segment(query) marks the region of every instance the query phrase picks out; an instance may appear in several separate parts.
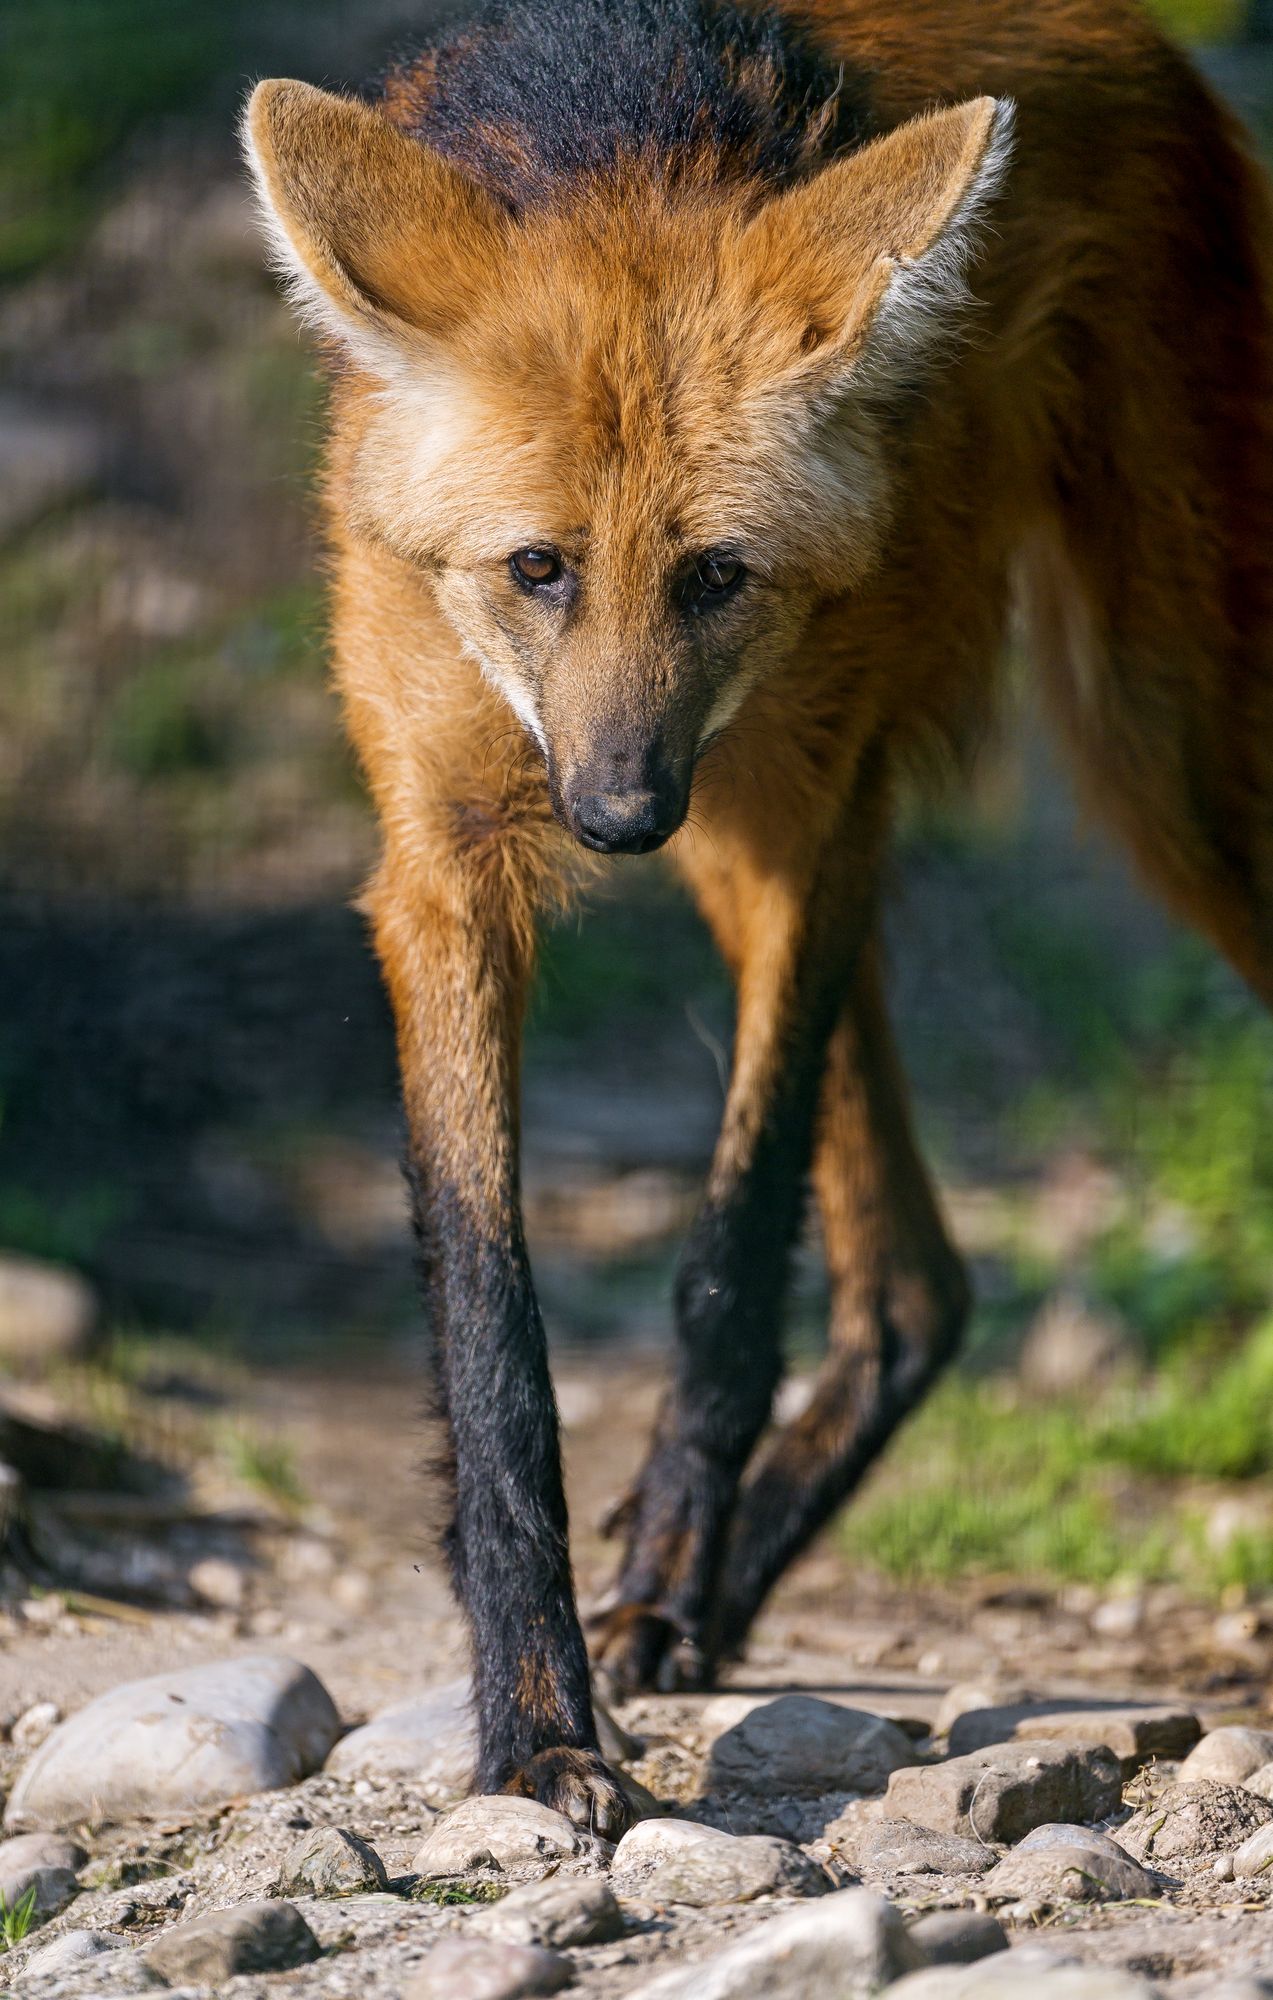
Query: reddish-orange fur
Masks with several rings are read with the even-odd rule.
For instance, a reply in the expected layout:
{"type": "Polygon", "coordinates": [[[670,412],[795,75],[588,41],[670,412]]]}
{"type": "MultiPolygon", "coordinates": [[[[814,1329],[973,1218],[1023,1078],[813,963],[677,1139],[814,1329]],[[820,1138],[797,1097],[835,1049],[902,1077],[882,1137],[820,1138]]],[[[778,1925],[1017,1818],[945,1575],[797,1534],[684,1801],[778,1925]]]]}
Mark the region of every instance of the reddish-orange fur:
{"type": "MultiPolygon", "coordinates": [[[[1084,787],[1162,894],[1273,999],[1273,233],[1266,190],[1227,114],[1136,8],[1119,0],[816,0],[811,19],[835,58],[870,65],[889,147],[829,165],[777,195],[688,159],[672,181],[640,160],[517,219],[376,114],[290,86],[263,86],[253,116],[261,182],[339,348],[328,481],[336,677],[383,825],[384,853],[367,899],[398,1022],[406,1101],[415,1142],[479,1233],[517,1225],[516,1052],[538,914],[591,868],[563,825],[571,781],[644,725],[693,776],[692,821],[670,846],[738,979],[736,1064],[706,1209],[723,1216],[746,1194],[787,1084],[788,1041],[835,943],[846,938],[839,1020],[828,1041],[815,1176],[835,1290],[831,1355],[815,1406],[767,1450],[735,1519],[731,1580],[712,1606],[676,1598],[686,1575],[720,1568],[677,1511],[638,1487],[610,1658],[628,1678],[649,1678],[685,1632],[689,1668],[736,1642],[790,1547],[747,1568],[747,1542],[776,1507],[817,1487],[823,1515],[953,1347],[965,1293],[913,1146],[873,959],[875,887],[895,773],[937,745],[956,745],[989,706],[1011,606],[1024,603],[1035,660],[1084,787]],[[990,130],[986,96],[1016,103],[1012,161],[971,271],[979,308],[899,419],[880,331],[891,273],[928,254],[981,167],[990,130]],[[764,591],[724,638],[688,637],[669,611],[668,578],[723,535],[745,539],[764,591]],[[527,543],[552,543],[588,580],[578,616],[550,630],[505,586],[504,557],[527,543]],[[874,387],[850,412],[830,466],[805,413],[829,382],[852,385],[871,371],[874,387]],[[506,694],[531,716],[554,767],[508,707],[506,694]],[[946,119],[906,125],[935,106],[963,106],[946,119]]],[[[528,1656],[522,1674],[541,1718],[554,1699],[548,1662],[528,1656]]],[[[427,62],[386,104],[404,123],[430,82],[427,62]]],[[[684,1385],[660,1424],[665,1446],[687,1423],[684,1385]]]]}

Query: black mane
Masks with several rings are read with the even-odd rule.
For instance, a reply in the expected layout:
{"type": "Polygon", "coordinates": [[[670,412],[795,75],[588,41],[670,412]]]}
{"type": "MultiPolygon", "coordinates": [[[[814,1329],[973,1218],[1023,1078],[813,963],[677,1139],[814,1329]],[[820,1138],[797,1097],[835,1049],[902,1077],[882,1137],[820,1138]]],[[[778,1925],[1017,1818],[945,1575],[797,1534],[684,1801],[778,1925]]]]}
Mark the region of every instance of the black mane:
{"type": "Polygon", "coordinates": [[[690,157],[713,153],[724,173],[753,175],[772,187],[802,176],[816,161],[863,141],[871,127],[865,81],[829,61],[806,30],[773,7],[757,12],[706,0],[496,0],[485,12],[444,34],[432,47],[396,65],[384,82],[385,103],[396,123],[442,151],[515,207],[550,198],[558,183],[603,173],[625,157],[641,155],[672,173],[690,157]]]}

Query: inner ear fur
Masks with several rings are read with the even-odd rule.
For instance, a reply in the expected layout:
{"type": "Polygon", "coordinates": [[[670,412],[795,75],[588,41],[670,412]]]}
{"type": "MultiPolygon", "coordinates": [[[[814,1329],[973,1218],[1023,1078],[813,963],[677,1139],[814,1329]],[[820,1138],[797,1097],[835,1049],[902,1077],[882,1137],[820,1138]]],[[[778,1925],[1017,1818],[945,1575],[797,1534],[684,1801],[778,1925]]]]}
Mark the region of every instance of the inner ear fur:
{"type": "Polygon", "coordinates": [[[840,365],[872,360],[887,370],[907,371],[955,321],[966,298],[965,275],[986,209],[1003,181],[1010,149],[1013,107],[1007,100],[983,97],[913,119],[767,204],[749,225],[745,240],[764,289],[799,326],[798,348],[805,354],[829,351],[840,365]]]}
{"type": "Polygon", "coordinates": [[[439,338],[453,327],[477,284],[489,281],[507,226],[503,210],[443,157],[397,130],[369,105],[297,81],[275,79],[256,85],[243,118],[243,140],[280,266],[302,311],[374,360],[411,332],[439,338]]]}

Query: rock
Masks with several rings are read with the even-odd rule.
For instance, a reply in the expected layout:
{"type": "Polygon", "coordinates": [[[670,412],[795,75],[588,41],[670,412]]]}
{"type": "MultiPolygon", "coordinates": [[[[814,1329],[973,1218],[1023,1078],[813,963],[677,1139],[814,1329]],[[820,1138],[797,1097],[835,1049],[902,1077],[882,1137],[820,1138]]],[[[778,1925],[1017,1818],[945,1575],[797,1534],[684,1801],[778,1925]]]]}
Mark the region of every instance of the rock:
{"type": "Polygon", "coordinates": [[[403,2000],[521,2000],[522,1996],[553,1994],[572,1981],[573,1969],[569,1961],[556,1953],[534,1947],[447,1937],[434,1946],[402,1985],[403,2000]]]}
{"type": "Polygon", "coordinates": [[[8,1877],[21,1869],[39,1867],[58,1868],[77,1873],[88,1859],[87,1851],[79,1843],[60,1835],[44,1833],[32,1833],[13,1836],[0,1841],[0,1877],[8,1877]]]}
{"type": "Polygon", "coordinates": [[[1273,1761],[1262,1766],[1248,1777],[1239,1781],[1243,1789],[1249,1790],[1267,1800],[1273,1801],[1273,1761]]]}
{"type": "Polygon", "coordinates": [[[43,1923],[66,1907],[80,1891],[74,1872],[62,1866],[28,1865],[0,1875],[0,1895],[5,1909],[12,1910],[34,1892],[32,1923],[43,1923]]]}
{"type": "Polygon", "coordinates": [[[1273,1805],[1243,1789],[1204,1780],[1173,1785],[1153,1804],[1140,1808],[1119,1831],[1119,1842],[1134,1858],[1147,1865],[1214,1856],[1217,1852],[1234,1848],[1273,1819],[1273,1805]]]}
{"type": "Polygon", "coordinates": [[[65,1931],[28,1957],[24,1970],[27,1977],[50,1976],[73,1973],[87,1963],[123,1946],[124,1940],[116,1935],[101,1931],[85,1929],[65,1931]]]}
{"type": "Polygon", "coordinates": [[[1270,1821],[1248,1836],[1231,1856],[1234,1876],[1251,1877],[1265,1874],[1273,1864],[1273,1821],[1270,1821]]]}
{"type": "Polygon", "coordinates": [[[866,2000],[921,1963],[921,1955],[897,1912],[882,1899],[858,1888],[841,1891],[769,1922],[732,1943],[718,1944],[711,1958],[679,1967],[633,1990],[629,2000],[811,2000],[866,2000]]]}
{"type": "Polygon", "coordinates": [[[1110,1851],[1113,1843],[1099,1846],[1073,1843],[1030,1848],[1018,1847],[985,1876],[979,1886],[985,1895],[996,1901],[1029,1901],[1045,1904],[1110,1901],[1158,1896],[1161,1885],[1129,1855],[1110,1851]]]}
{"type": "Polygon", "coordinates": [[[1101,1746],[1040,1741],[1004,1744],[931,1766],[896,1771],[888,1783],[887,1804],[891,1812],[937,1831],[1011,1843],[1047,1821],[1100,1819],[1117,1808],[1121,1800],[1121,1774],[1117,1759],[1101,1746]]]}
{"type": "MultiPolygon", "coordinates": [[[[333,1749],[325,1768],[337,1777],[406,1778],[418,1786],[429,1803],[442,1806],[467,1794],[472,1781],[478,1751],[470,1681],[466,1677],[442,1685],[389,1708],[342,1738],[333,1749]]],[[[642,1745],[622,1729],[602,1704],[593,1699],[601,1753],[610,1763],[620,1763],[640,1754],[642,1745]]]]}
{"type": "Polygon", "coordinates": [[[933,1965],[969,1965],[1009,1949],[1009,1940],[1001,1924],[992,1915],[974,1910],[934,1910],[919,1918],[910,1925],[910,1936],[933,1965]]]}
{"type": "Polygon", "coordinates": [[[1119,1968],[1062,1961],[1050,1954],[1034,1953],[1027,1946],[970,1967],[935,1969],[917,1974],[888,1989],[887,2000],[1159,2000],[1160,1988],[1119,1968]]]}
{"type": "Polygon", "coordinates": [[[809,1797],[836,1791],[872,1792],[881,1789],[894,1771],[914,1763],[916,1752],[910,1739],[893,1724],[876,1715],[802,1695],[789,1695],[761,1704],[717,1738],[710,1751],[709,1778],[711,1785],[760,1795],[787,1794],[809,1797]]]}
{"type": "Polygon", "coordinates": [[[1131,1639],[1139,1632],[1144,1621],[1146,1606],[1144,1596],[1138,1593],[1115,1595],[1097,1605],[1090,1614],[1090,1626],[1098,1636],[1118,1641],[1131,1639]]]}
{"type": "Polygon", "coordinates": [[[82,1357],[91,1348],[99,1311],[93,1291],[76,1272],[6,1252],[0,1256],[0,1360],[19,1370],[82,1357]]]}
{"type": "Polygon", "coordinates": [[[34,1704],[23,1712],[14,1722],[10,1734],[14,1747],[25,1753],[29,1753],[45,1741],[62,1718],[62,1713],[57,1704],[51,1701],[45,1701],[34,1704]]]}
{"type": "Polygon", "coordinates": [[[515,1888],[485,1915],[481,1925],[485,1934],[504,1943],[543,1947],[555,1950],[609,1942],[624,1934],[624,1918],[609,1885],[604,1880],[556,1877],[515,1888]]]}
{"type": "Polygon", "coordinates": [[[339,1731],[339,1719],[328,1692],[307,1667],[286,1658],[255,1656],[210,1664],[127,1683],[104,1694],[60,1725],[22,1769],[9,1801],[4,1822],[11,1827],[66,1827],[91,1819],[117,1820],[220,1804],[229,1798],[293,1784],[320,1766],[339,1731]]]}
{"type": "Polygon", "coordinates": [[[1231,1724],[1209,1732],[1186,1757],[1178,1774],[1178,1781],[1183,1784],[1205,1779],[1224,1785],[1243,1785],[1246,1780],[1273,1760],[1273,1732],[1231,1724]]]}
{"type": "Polygon", "coordinates": [[[1015,1694],[1009,1694],[984,1682],[970,1682],[953,1684],[940,1699],[932,1722],[931,1733],[936,1738],[947,1737],[958,1717],[977,1710],[1001,1706],[1019,1699],[1015,1694]]]}
{"type": "Polygon", "coordinates": [[[968,1711],[953,1721],[949,1733],[949,1753],[956,1757],[1008,1740],[1055,1740],[1108,1746],[1120,1760],[1123,1776],[1128,1777],[1154,1758],[1184,1758],[1198,1742],[1202,1731],[1197,1715],[1188,1709],[1164,1705],[1141,1707],[1092,1704],[1076,1707],[1059,1703],[1022,1703],[968,1711]]]}
{"type": "Polygon", "coordinates": [[[1069,1847],[1082,1847],[1096,1850],[1116,1861],[1128,1860],[1127,1851],[1113,1835],[1093,1827],[1068,1823],[1048,1823],[1033,1829],[1020,1842],[1014,1851],[1018,1853],[1069,1847]]]}
{"type": "Polygon", "coordinates": [[[214,1911],[166,1930],[140,1954],[146,1969],[169,1985],[214,1985],[241,1973],[281,1971],[317,1959],[321,1951],[316,1937],[295,1906],[282,1900],[239,1904],[231,1908],[214,1911]]]}
{"type": "Polygon", "coordinates": [[[594,1844],[564,1816],[532,1800],[503,1795],[467,1799],[445,1812],[427,1834],[412,1863],[412,1871],[429,1880],[488,1868],[507,1873],[543,1873],[561,1858],[587,1853],[594,1844]]]}
{"type": "Polygon", "coordinates": [[[283,1894],[322,1896],[339,1896],[373,1892],[387,1888],[387,1875],[380,1857],[370,1845],[344,1828],[327,1826],[316,1828],[304,1835],[287,1856],[280,1874],[280,1888],[283,1894]]]}
{"type": "Polygon", "coordinates": [[[198,1560],[189,1570],[187,1580],[196,1597],[214,1608],[233,1611],[242,1608],[245,1596],[245,1577],[241,1566],[223,1557],[210,1556],[198,1560]]]}
{"type": "MultiPolygon", "coordinates": [[[[918,1874],[959,1875],[981,1874],[995,1865],[996,1852],[975,1840],[922,1827],[905,1820],[879,1819],[865,1823],[846,1853],[856,1873],[905,1876],[918,1874]]],[[[825,1833],[834,1846],[836,1822],[825,1833]]]]}
{"type": "Polygon", "coordinates": [[[791,1841],[766,1835],[737,1836],[692,1822],[651,1819],[630,1830],[620,1842],[614,1857],[611,1879],[616,1893],[656,1907],[679,1905],[701,1909],[719,1904],[749,1902],[768,1895],[821,1895],[833,1886],[825,1870],[791,1841]]]}
{"type": "Polygon", "coordinates": [[[1104,1381],[1136,1365],[1137,1347],[1123,1318],[1093,1303],[1072,1287],[1064,1287],[1045,1300],[1029,1326],[1019,1356],[1019,1373],[1026,1388],[1042,1395],[1066,1395],[1076,1390],[1089,1391],[1095,1382],[1104,1381]]]}

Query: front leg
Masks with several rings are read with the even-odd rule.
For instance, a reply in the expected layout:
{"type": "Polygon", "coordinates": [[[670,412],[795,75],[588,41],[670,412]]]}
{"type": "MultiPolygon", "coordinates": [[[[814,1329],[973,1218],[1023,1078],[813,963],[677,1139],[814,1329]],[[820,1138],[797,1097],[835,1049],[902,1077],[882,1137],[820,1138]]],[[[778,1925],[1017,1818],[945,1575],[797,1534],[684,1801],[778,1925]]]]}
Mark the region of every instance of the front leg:
{"type": "Polygon", "coordinates": [[[409,1174],[432,1343],[438,1413],[446,1427],[453,1510],[445,1541],[454,1584],[470,1625],[479,1738],[478,1789],[526,1794],[615,1839],[629,1818],[624,1793],[598,1755],[586,1653],[574,1602],[555,1408],[542,1325],[531,1282],[520,1211],[517,1114],[520,1033],[529,966],[528,927],[506,894],[507,876],[475,856],[432,867],[427,880],[389,856],[370,898],[376,939],[395,1012],[409,1132],[409,1174]]]}
{"type": "Polygon", "coordinates": [[[738,1010],[734,1062],[725,1113],[705,1196],[683,1256],[676,1292],[677,1365],[646,1463],[618,1519],[626,1531],[626,1552],[595,1650],[619,1688],[700,1684],[707,1672],[704,1633],[742,1470],[767,1420],[780,1371],[781,1312],[793,1242],[799,1229],[826,1048],[869,921],[876,851],[873,817],[860,810],[847,812],[822,843],[760,862],[743,846],[733,852],[718,838],[702,865],[712,875],[694,884],[738,977],[738,1010]]]}

